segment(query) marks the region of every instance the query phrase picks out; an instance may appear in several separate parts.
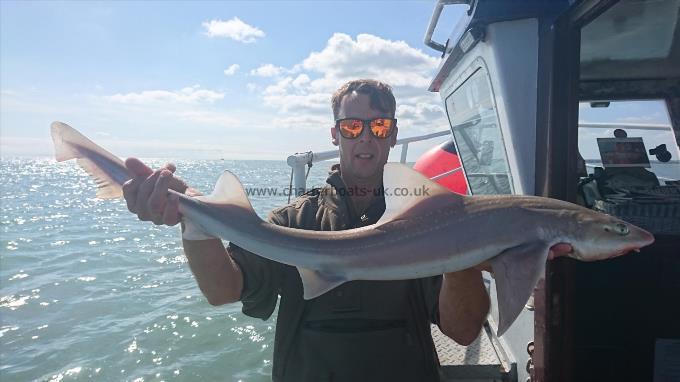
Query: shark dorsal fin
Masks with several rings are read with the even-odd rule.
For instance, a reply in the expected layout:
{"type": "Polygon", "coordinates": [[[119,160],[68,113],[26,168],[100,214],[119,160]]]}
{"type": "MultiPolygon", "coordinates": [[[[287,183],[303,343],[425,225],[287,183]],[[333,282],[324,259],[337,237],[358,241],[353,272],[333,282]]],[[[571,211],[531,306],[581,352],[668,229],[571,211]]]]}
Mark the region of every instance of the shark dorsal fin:
{"type": "Polygon", "coordinates": [[[438,206],[427,206],[430,208],[442,207],[446,205],[460,204],[463,200],[463,196],[456,194],[420,173],[403,164],[397,163],[387,163],[384,167],[383,180],[383,184],[385,191],[385,197],[386,209],[381,219],[375,224],[379,225],[393,220],[414,211],[413,207],[417,205],[431,201],[438,206]]]}
{"type": "Polygon", "coordinates": [[[197,199],[203,202],[219,206],[220,205],[235,205],[250,211],[255,212],[240,181],[234,174],[227,170],[225,170],[220,177],[217,182],[212,193],[210,195],[198,196],[197,199]]]}

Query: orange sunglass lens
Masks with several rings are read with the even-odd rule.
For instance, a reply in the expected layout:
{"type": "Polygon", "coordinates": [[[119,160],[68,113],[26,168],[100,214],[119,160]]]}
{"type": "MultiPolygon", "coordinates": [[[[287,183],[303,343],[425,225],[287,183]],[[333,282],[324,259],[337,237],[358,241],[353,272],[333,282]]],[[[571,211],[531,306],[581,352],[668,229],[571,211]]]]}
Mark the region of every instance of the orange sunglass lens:
{"type": "Polygon", "coordinates": [[[370,127],[374,135],[379,138],[385,138],[389,136],[393,127],[393,120],[387,119],[378,118],[371,121],[370,127]]]}
{"type": "Polygon", "coordinates": [[[348,138],[355,138],[362,134],[361,133],[363,128],[363,121],[359,120],[344,120],[340,122],[339,127],[341,131],[342,135],[348,138]]]}

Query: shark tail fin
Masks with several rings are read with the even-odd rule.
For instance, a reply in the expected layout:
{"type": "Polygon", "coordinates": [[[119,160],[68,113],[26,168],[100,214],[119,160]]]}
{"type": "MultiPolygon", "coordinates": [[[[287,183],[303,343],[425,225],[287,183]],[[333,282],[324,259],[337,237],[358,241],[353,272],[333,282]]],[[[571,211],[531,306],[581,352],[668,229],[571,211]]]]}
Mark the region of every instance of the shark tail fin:
{"type": "Polygon", "coordinates": [[[498,336],[503,335],[523,310],[539,279],[543,277],[549,248],[545,243],[535,242],[514,247],[506,250],[490,260],[494,276],[498,301],[499,320],[498,327],[498,336]]]}
{"type": "Polygon", "coordinates": [[[250,202],[246,192],[243,186],[239,180],[232,172],[225,170],[219,178],[211,194],[202,196],[197,196],[196,199],[206,203],[218,206],[223,205],[235,205],[257,216],[257,215],[250,202]]]}
{"type": "Polygon", "coordinates": [[[97,197],[103,199],[110,199],[122,197],[122,186],[124,182],[131,178],[122,160],[99,146],[70,126],[61,122],[53,122],[50,127],[55,150],[55,159],[60,162],[76,158],[78,165],[94,178],[98,186],[97,197]]]}

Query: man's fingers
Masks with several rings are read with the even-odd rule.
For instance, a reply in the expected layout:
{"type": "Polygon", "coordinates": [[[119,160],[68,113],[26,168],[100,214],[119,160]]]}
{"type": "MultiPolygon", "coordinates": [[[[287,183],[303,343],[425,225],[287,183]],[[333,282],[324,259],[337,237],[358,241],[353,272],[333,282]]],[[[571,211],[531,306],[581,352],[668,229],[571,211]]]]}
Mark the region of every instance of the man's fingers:
{"type": "Polygon", "coordinates": [[[145,220],[143,221],[151,220],[148,205],[149,198],[155,186],[160,173],[160,171],[154,171],[153,174],[143,181],[143,183],[139,187],[135,208],[136,211],[140,220],[145,220]]]}
{"type": "MultiPolygon", "coordinates": [[[[188,186],[184,181],[177,177],[172,176],[168,184],[168,188],[172,189],[181,193],[185,193],[188,186]]],[[[160,169],[162,170],[164,169],[169,171],[174,174],[176,170],[176,166],[174,163],[168,162],[160,169]]]]}
{"type": "Polygon", "coordinates": [[[168,162],[162,168],[162,169],[166,169],[173,173],[176,171],[176,166],[174,163],[168,162]]]}
{"type": "Polygon", "coordinates": [[[188,187],[184,193],[186,195],[191,197],[202,196],[203,194],[199,191],[193,188],[189,187],[188,187]]]}
{"type": "Polygon", "coordinates": [[[176,164],[168,162],[158,170],[154,171],[137,158],[129,158],[125,161],[126,169],[134,177],[123,185],[123,193],[129,210],[137,214],[139,219],[145,221],[152,221],[158,225],[162,224],[173,225],[177,224],[181,218],[178,209],[179,203],[178,198],[171,199],[173,204],[169,205],[168,188],[183,193],[188,189],[188,185],[182,180],[172,175],[176,170],[176,164]]]}
{"type": "Polygon", "coordinates": [[[171,176],[169,182],[168,187],[180,193],[185,193],[186,189],[187,190],[188,186],[183,180],[175,176],[171,176]]]}
{"type": "Polygon", "coordinates": [[[480,271],[492,272],[492,269],[490,261],[485,261],[474,267],[474,268],[480,271]]]}
{"type": "Polygon", "coordinates": [[[555,253],[560,254],[567,254],[573,251],[573,249],[571,245],[567,243],[558,243],[551,248],[555,253]]]}
{"type": "Polygon", "coordinates": [[[133,177],[133,179],[126,181],[122,188],[124,197],[126,201],[128,210],[133,213],[138,213],[139,211],[137,206],[139,186],[143,183],[145,178],[149,176],[153,171],[137,158],[128,158],[125,162],[126,168],[133,177]]]}
{"type": "Polygon", "coordinates": [[[168,185],[172,176],[171,172],[167,170],[161,170],[157,179],[154,188],[149,197],[148,204],[150,214],[153,220],[159,224],[162,222],[163,211],[165,207],[168,189],[168,185]]]}
{"type": "Polygon", "coordinates": [[[125,164],[126,168],[135,176],[148,176],[152,174],[153,170],[147,166],[139,159],[133,157],[126,159],[125,164]]]}
{"type": "Polygon", "coordinates": [[[138,189],[142,179],[137,178],[133,178],[125,182],[122,187],[124,198],[127,204],[128,210],[133,213],[136,213],[135,207],[136,205],[138,189]]]}
{"type": "Polygon", "coordinates": [[[178,195],[172,194],[167,197],[166,201],[166,205],[163,214],[162,220],[164,224],[172,226],[177,224],[180,221],[178,209],[179,205],[179,200],[178,195]]]}
{"type": "Polygon", "coordinates": [[[549,259],[553,259],[557,257],[564,256],[565,256],[573,252],[573,248],[570,244],[566,243],[558,243],[551,247],[550,250],[549,255],[549,259]]]}

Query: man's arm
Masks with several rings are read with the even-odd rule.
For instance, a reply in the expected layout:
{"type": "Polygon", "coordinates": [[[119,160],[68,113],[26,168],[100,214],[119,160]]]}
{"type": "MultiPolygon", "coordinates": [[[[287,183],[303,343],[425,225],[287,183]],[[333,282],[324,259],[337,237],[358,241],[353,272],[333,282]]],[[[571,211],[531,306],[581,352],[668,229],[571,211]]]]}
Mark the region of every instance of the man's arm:
{"type": "Polygon", "coordinates": [[[476,339],[487,316],[490,304],[488,295],[485,289],[480,269],[471,268],[460,271],[444,274],[443,280],[439,296],[439,325],[442,332],[461,345],[467,346],[476,339]]]}
{"type": "MultiPolygon", "coordinates": [[[[481,270],[493,271],[487,261],[475,267],[456,272],[447,273],[444,275],[439,297],[439,325],[442,332],[458,343],[465,346],[469,345],[477,338],[486,319],[491,304],[482,279],[481,270]]],[[[572,251],[572,247],[565,243],[560,243],[551,247],[548,259],[552,259],[556,257],[566,255],[572,251]]]]}
{"type": "Polygon", "coordinates": [[[239,267],[225,248],[221,240],[216,239],[212,240],[183,240],[183,246],[191,270],[194,275],[200,289],[210,304],[216,306],[239,301],[243,287],[243,276],[239,267]]]}
{"type": "MultiPolygon", "coordinates": [[[[168,188],[192,196],[201,195],[197,191],[190,188],[180,179],[174,176],[175,166],[171,164],[166,165],[161,169],[154,171],[135,158],[131,158],[126,161],[127,169],[137,175],[123,186],[124,195],[129,210],[138,215],[139,219],[145,221],[152,221],[158,225],[163,224],[172,226],[180,222],[179,201],[177,197],[168,197],[168,188]]],[[[210,304],[219,305],[239,301],[243,287],[243,276],[239,267],[228,253],[220,239],[208,240],[183,240],[184,250],[190,267],[202,292],[210,304]]]]}

